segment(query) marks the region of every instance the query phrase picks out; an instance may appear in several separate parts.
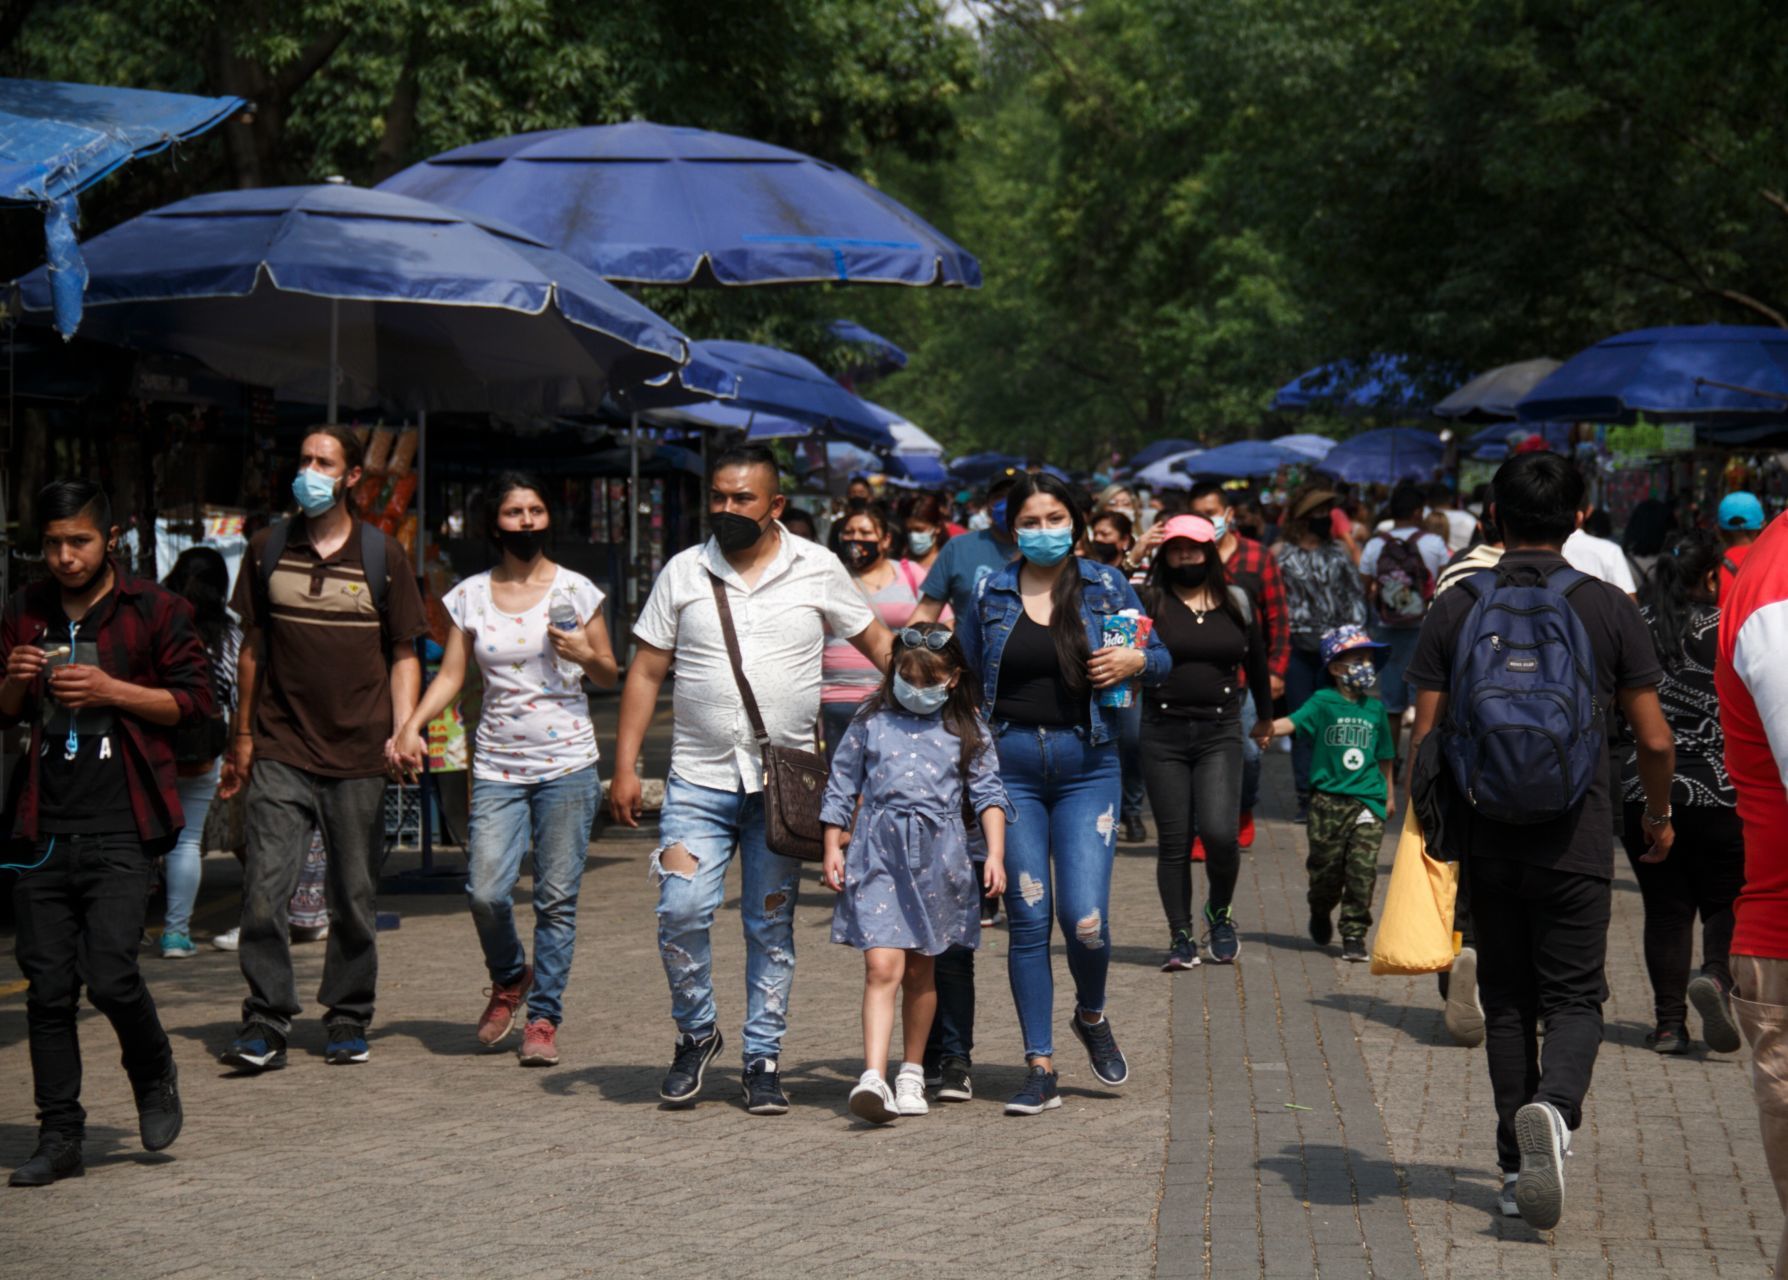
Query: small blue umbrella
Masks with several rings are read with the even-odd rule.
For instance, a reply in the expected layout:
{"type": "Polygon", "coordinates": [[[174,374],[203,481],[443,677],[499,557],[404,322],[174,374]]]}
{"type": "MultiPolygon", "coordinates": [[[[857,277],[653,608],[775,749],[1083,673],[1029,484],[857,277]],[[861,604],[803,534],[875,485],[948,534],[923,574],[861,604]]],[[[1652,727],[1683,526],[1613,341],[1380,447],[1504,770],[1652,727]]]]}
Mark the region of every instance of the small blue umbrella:
{"type": "Polygon", "coordinates": [[[1541,357],[1493,368],[1475,377],[1437,403],[1432,410],[1434,416],[1462,421],[1478,422],[1516,418],[1516,404],[1542,381],[1561,366],[1558,360],[1541,357]]]}
{"type": "Polygon", "coordinates": [[[1296,453],[1305,461],[1320,461],[1339,443],[1331,437],[1310,433],[1293,433],[1273,439],[1270,443],[1282,449],[1296,453]]]}
{"type": "Polygon", "coordinates": [[[1465,440],[1464,446],[1472,450],[1471,456],[1478,461],[1499,461],[1509,456],[1512,442],[1524,440],[1536,434],[1544,436],[1548,450],[1567,454],[1571,447],[1572,423],[1533,423],[1523,424],[1507,421],[1502,421],[1485,427],[1465,440]]]}
{"type": "Polygon", "coordinates": [[[1739,420],[1783,417],[1788,409],[1788,330],[1758,326],[1705,325],[1638,330],[1608,338],[1573,356],[1517,403],[1517,413],[1523,421],[1629,421],[1638,414],[1661,419],[1739,420]]]}
{"type": "Polygon", "coordinates": [[[87,277],[76,235],[79,220],[78,195],[132,159],[156,153],[180,141],[203,134],[246,106],[243,98],[197,96],[72,83],[0,79],[0,203],[42,207],[57,329],[66,337],[73,335],[82,317],[82,295],[87,277]]]}
{"type": "Polygon", "coordinates": [[[1437,434],[1414,428],[1388,428],[1366,432],[1342,441],[1314,466],[1316,470],[1350,483],[1394,484],[1406,480],[1430,479],[1445,462],[1445,446],[1437,434]]]}
{"type": "Polygon", "coordinates": [[[1193,481],[1184,468],[1195,464],[1196,459],[1203,450],[1191,449],[1164,457],[1141,469],[1132,478],[1137,485],[1153,489],[1188,489],[1192,487],[1193,481]]]}
{"type": "Polygon", "coordinates": [[[950,483],[950,476],[939,457],[930,454],[894,453],[887,458],[885,474],[892,480],[900,481],[911,487],[942,489],[950,483]]]}
{"type": "Polygon", "coordinates": [[[1133,471],[1138,471],[1164,458],[1194,450],[1199,447],[1196,441],[1169,438],[1156,440],[1144,446],[1127,460],[1126,466],[1133,471]]]}
{"type": "Polygon", "coordinates": [[[640,122],[528,133],[477,143],[437,155],[386,180],[384,189],[509,220],[573,256],[608,279],[636,283],[750,285],[804,282],[980,287],[981,271],[972,255],[904,206],[838,167],[780,147],[708,131],[640,122]]]}
{"type": "Polygon", "coordinates": [[[865,384],[902,370],[907,366],[909,358],[906,352],[891,341],[853,321],[841,319],[832,322],[828,327],[830,333],[836,338],[860,350],[864,358],[849,369],[849,380],[856,384],[865,384]]]}
{"type": "Polygon", "coordinates": [[[1269,442],[1248,440],[1230,443],[1199,452],[1175,465],[1190,475],[1242,478],[1270,475],[1282,467],[1308,461],[1302,455],[1269,442]]]}
{"type": "Polygon", "coordinates": [[[1321,408],[1343,413],[1412,412],[1422,407],[1424,398],[1409,371],[1409,361],[1405,356],[1380,354],[1361,361],[1340,360],[1308,371],[1279,389],[1269,407],[1278,412],[1293,412],[1321,408]]]}

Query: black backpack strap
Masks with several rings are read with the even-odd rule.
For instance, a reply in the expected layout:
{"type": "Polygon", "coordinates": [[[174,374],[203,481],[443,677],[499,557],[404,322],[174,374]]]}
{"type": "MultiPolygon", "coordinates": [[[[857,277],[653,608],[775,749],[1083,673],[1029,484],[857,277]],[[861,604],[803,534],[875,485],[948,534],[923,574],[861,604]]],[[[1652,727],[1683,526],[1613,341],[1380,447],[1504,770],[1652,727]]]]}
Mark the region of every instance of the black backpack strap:
{"type": "Polygon", "coordinates": [[[383,622],[386,612],[389,589],[389,575],[387,563],[386,534],[376,526],[362,522],[361,535],[361,556],[363,569],[374,604],[383,622]]]}
{"type": "Polygon", "coordinates": [[[265,629],[270,619],[270,586],[273,575],[288,544],[292,518],[280,520],[271,525],[256,564],[255,593],[257,616],[253,621],[256,627],[265,629]]]}

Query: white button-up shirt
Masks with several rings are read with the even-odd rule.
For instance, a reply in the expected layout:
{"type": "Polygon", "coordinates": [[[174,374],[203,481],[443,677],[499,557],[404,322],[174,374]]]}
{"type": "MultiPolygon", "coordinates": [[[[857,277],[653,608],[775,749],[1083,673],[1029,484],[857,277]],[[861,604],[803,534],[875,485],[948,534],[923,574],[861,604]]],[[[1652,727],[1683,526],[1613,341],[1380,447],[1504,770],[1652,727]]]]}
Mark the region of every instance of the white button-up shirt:
{"type": "Polygon", "coordinates": [[[789,533],[778,524],[780,550],[753,586],[748,586],[711,539],[672,558],[658,578],[632,633],[639,641],[672,652],[674,661],[672,773],[690,783],[718,790],[756,792],[762,789],[761,756],[733,674],[709,576],[710,570],[725,582],[746,673],[773,745],[812,750],[819,708],[822,654],[827,626],[838,636],[857,637],[875,620],[836,554],[789,533]]]}

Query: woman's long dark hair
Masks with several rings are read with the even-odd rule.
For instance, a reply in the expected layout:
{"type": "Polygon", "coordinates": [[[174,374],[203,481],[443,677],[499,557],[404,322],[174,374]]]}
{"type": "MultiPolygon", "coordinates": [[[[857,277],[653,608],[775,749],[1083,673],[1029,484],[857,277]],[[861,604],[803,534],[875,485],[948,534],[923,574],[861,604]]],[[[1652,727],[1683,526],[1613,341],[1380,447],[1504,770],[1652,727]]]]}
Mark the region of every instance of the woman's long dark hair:
{"type": "MultiPolygon", "coordinates": [[[[1245,633],[1250,625],[1229,589],[1227,574],[1215,543],[1202,543],[1209,567],[1204,585],[1218,599],[1218,607],[1245,633]]],[[[1168,596],[1177,596],[1168,575],[1169,569],[1165,552],[1169,543],[1163,543],[1156,551],[1143,587],[1139,594],[1149,615],[1158,618],[1168,596]]]]}
{"type": "Polygon", "coordinates": [[[501,553],[498,524],[498,517],[504,502],[511,493],[520,490],[533,492],[547,509],[546,546],[551,548],[557,529],[557,523],[550,492],[536,476],[519,470],[501,472],[485,492],[485,528],[488,542],[501,553]]]}
{"type": "Polygon", "coordinates": [[[960,739],[960,767],[965,779],[976,755],[986,746],[978,712],[981,699],[980,679],[968,665],[960,643],[950,627],[937,623],[924,623],[910,628],[924,634],[940,631],[950,635],[949,643],[940,651],[903,645],[896,631],[892,658],[880,687],[865,700],[856,715],[866,716],[883,709],[904,710],[893,696],[893,678],[897,672],[911,684],[945,683],[953,673],[961,675],[939,714],[946,729],[960,739]]]}
{"type": "Polygon", "coordinates": [[[1649,627],[1657,657],[1666,670],[1675,671],[1686,661],[1686,639],[1696,605],[1706,603],[1692,597],[1702,589],[1708,575],[1719,570],[1723,553],[1719,543],[1710,535],[1698,531],[1682,535],[1660,555],[1651,573],[1641,586],[1640,599],[1651,611],[1649,627]]]}
{"type": "MultiPolygon", "coordinates": [[[[1082,614],[1082,584],[1078,566],[1070,560],[1055,581],[1051,594],[1052,615],[1050,629],[1063,680],[1070,692],[1079,697],[1091,694],[1087,669],[1091,655],[1086,636],[1086,624],[1082,614]]],[[[1045,472],[1019,474],[1005,496],[1007,532],[1016,539],[1016,522],[1023,507],[1031,496],[1041,494],[1060,501],[1071,514],[1073,544],[1079,546],[1086,532],[1085,514],[1078,497],[1066,484],[1045,472]]]]}
{"type": "Polygon", "coordinates": [[[194,610],[196,628],[208,653],[218,653],[229,625],[229,616],[225,605],[229,584],[228,567],[222,555],[210,546],[193,546],[181,552],[161,585],[186,599],[194,610]]]}

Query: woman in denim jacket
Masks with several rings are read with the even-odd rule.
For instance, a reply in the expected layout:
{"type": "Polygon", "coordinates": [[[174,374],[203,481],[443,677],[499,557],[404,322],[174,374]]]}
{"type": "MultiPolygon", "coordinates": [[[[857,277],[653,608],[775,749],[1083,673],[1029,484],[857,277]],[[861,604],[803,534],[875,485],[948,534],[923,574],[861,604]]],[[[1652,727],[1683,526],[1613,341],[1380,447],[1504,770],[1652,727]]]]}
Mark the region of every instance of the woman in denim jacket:
{"type": "Polygon", "coordinates": [[[1028,1070],[1025,1085],[1006,1105],[1007,1114],[1033,1115],[1060,1105],[1052,1059],[1053,978],[1049,956],[1052,913],[1060,920],[1077,997],[1073,1029],[1089,1053],[1094,1071],[1108,1086],[1125,1083],[1129,1070],[1103,1011],[1110,949],[1109,896],[1121,796],[1117,740],[1121,712],[1099,705],[1096,691],[1138,677],[1148,686],[1162,682],[1171,662],[1161,642],[1151,634],[1145,649],[1104,647],[1104,620],[1125,609],[1142,610],[1136,592],[1116,569],[1071,555],[1084,534],[1084,517],[1073,493],[1057,479],[1041,474],[1020,476],[1007,498],[1007,520],[1022,557],[981,580],[974,606],[959,622],[958,633],[970,666],[980,674],[984,687],[982,712],[994,729],[1002,778],[1018,815],[1008,837],[1009,973],[1023,1033],[1028,1070]]]}

